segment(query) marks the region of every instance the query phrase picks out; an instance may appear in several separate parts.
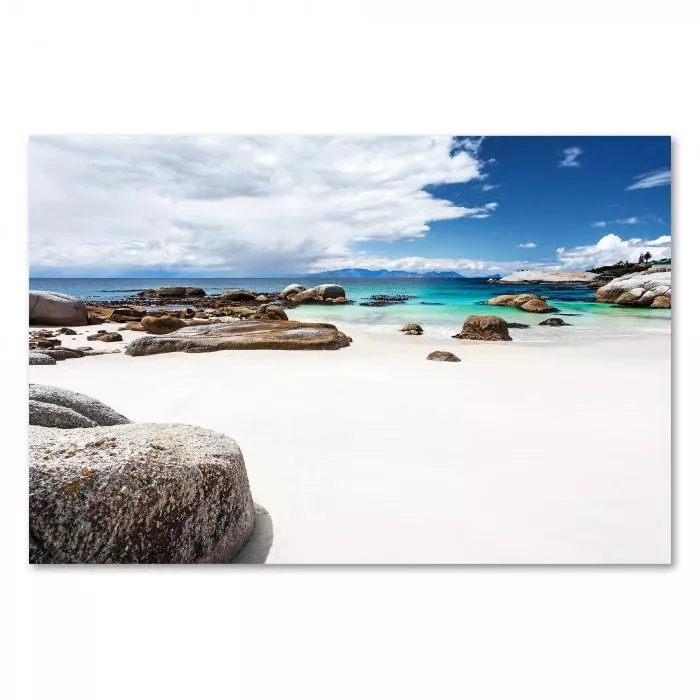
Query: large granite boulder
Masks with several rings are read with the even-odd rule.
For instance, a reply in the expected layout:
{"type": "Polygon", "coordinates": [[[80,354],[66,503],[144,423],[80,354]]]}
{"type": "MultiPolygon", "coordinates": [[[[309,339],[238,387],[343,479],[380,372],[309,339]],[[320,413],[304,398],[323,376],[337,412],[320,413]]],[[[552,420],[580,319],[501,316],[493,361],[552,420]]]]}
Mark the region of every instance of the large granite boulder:
{"type": "Polygon", "coordinates": [[[464,322],[462,331],[453,337],[463,339],[493,341],[508,341],[512,340],[509,334],[507,324],[505,320],[497,316],[489,315],[485,316],[477,315],[470,315],[464,322]]]}
{"type": "Polygon", "coordinates": [[[522,270],[494,280],[489,280],[495,283],[506,284],[590,284],[595,283],[598,278],[598,274],[590,272],[584,271],[552,270],[522,270]]]}
{"type": "Polygon", "coordinates": [[[286,299],[288,296],[295,295],[306,290],[306,287],[299,284],[291,284],[286,287],[279,293],[278,298],[282,299],[286,299]]]}
{"type": "Polygon", "coordinates": [[[107,426],[130,423],[127,418],[113,409],[96,399],[81,393],[53,386],[38,384],[29,384],[30,414],[30,425],[71,428],[72,427],[107,426]],[[69,418],[65,425],[59,425],[61,416],[69,418]],[[71,412],[69,415],[66,410],[71,412]]]}
{"type": "Polygon", "coordinates": [[[350,345],[351,339],[331,324],[288,321],[246,319],[230,322],[198,327],[188,327],[163,336],[144,336],[132,341],[126,350],[126,355],[139,356],[171,352],[207,352],[223,350],[272,349],[279,350],[335,350],[350,345]]]}
{"type": "Polygon", "coordinates": [[[83,302],[75,297],[55,292],[29,290],[29,325],[65,326],[88,325],[88,312],[83,302]]]}
{"type": "Polygon", "coordinates": [[[177,317],[166,315],[161,316],[146,316],[141,319],[141,327],[147,332],[153,334],[167,334],[186,326],[186,321],[177,317]]]}
{"type": "Polygon", "coordinates": [[[67,430],[50,427],[29,426],[29,563],[202,563],[229,562],[247,542],[254,529],[254,508],[242,454],[235,441],[221,434],[194,426],[165,424],[125,424],[106,427],[89,427],[67,430]]]}
{"type": "Polygon", "coordinates": [[[595,296],[596,302],[611,303],[622,305],[643,306],[658,308],[671,308],[671,267],[661,267],[655,266],[643,271],[635,272],[618,277],[597,290],[595,296]]]}

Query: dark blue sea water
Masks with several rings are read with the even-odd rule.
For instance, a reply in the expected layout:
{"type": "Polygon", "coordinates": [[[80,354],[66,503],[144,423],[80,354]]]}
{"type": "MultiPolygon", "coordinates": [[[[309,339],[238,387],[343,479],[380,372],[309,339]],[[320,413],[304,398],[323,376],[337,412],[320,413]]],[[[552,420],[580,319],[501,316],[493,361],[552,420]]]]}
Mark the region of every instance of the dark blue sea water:
{"type": "MultiPolygon", "coordinates": [[[[648,332],[670,333],[671,310],[618,307],[594,303],[594,289],[583,285],[565,288],[543,285],[520,285],[486,284],[486,278],[439,279],[372,279],[234,278],[180,278],[159,279],[147,278],[31,278],[30,289],[57,291],[91,301],[127,298],[142,289],[172,285],[203,287],[210,295],[236,288],[245,288],[260,292],[278,291],[289,284],[297,282],[309,287],[324,283],[338,283],[346,289],[347,297],[357,303],[344,306],[300,306],[291,312],[291,317],[300,320],[322,320],[334,323],[365,327],[369,330],[395,330],[398,324],[413,322],[432,327],[446,335],[456,332],[469,314],[496,313],[507,320],[531,324],[536,327],[542,317],[515,309],[483,306],[482,302],[496,294],[519,293],[534,293],[550,297],[550,305],[556,306],[562,313],[578,315],[565,318],[573,328],[557,329],[568,335],[626,335],[648,332]],[[406,294],[415,296],[405,303],[384,307],[363,307],[358,304],[373,294],[406,294]]],[[[552,329],[545,329],[531,337],[552,338],[552,329]]]]}

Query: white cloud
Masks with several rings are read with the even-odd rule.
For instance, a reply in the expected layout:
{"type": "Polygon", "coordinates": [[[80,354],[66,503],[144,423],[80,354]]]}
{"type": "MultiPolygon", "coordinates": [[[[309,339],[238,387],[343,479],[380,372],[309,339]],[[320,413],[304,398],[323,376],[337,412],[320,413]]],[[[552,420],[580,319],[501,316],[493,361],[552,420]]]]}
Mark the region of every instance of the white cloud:
{"type": "Polygon", "coordinates": [[[538,247],[537,246],[537,244],[533,242],[529,242],[525,243],[521,243],[516,247],[523,248],[529,248],[529,249],[538,247]]]}
{"type": "Polygon", "coordinates": [[[654,187],[670,185],[671,181],[671,170],[666,168],[659,168],[657,170],[635,176],[633,179],[635,182],[626,188],[627,191],[641,189],[645,189],[654,187]]]}
{"type": "Polygon", "coordinates": [[[485,206],[468,209],[464,210],[468,213],[466,215],[476,219],[481,219],[488,218],[497,208],[499,204],[492,202],[484,205],[485,206]]]}
{"type": "Polygon", "coordinates": [[[628,218],[619,219],[608,221],[596,221],[591,223],[591,226],[594,227],[603,228],[612,225],[634,225],[646,223],[646,219],[643,217],[626,217],[628,218]]]}
{"type": "Polygon", "coordinates": [[[485,192],[490,191],[494,189],[496,189],[500,187],[500,185],[488,184],[489,183],[482,185],[482,190],[485,192]]]}
{"type": "Polygon", "coordinates": [[[653,258],[657,259],[671,256],[671,236],[662,236],[653,240],[646,240],[638,238],[623,240],[618,235],[611,233],[604,236],[596,243],[592,245],[567,248],[562,247],[557,249],[557,255],[564,268],[581,269],[588,269],[599,266],[613,264],[621,260],[625,261],[636,262],[641,254],[647,251],[651,253],[653,258]]]}
{"type": "Polygon", "coordinates": [[[578,147],[571,147],[563,150],[562,155],[562,159],[558,162],[559,167],[579,167],[582,165],[577,160],[578,156],[583,153],[582,149],[578,147]]]}
{"type": "Polygon", "coordinates": [[[207,271],[213,274],[245,274],[270,271],[303,271],[330,266],[324,261],[351,254],[352,244],[361,241],[424,238],[431,222],[467,217],[488,218],[497,208],[497,202],[463,208],[429,194],[422,188],[431,184],[465,182],[482,179],[478,140],[463,140],[453,152],[450,137],[384,137],[380,138],[286,137],[42,137],[31,140],[29,152],[30,264],[34,270],[63,269],[95,274],[163,267],[181,272],[207,271]]]}

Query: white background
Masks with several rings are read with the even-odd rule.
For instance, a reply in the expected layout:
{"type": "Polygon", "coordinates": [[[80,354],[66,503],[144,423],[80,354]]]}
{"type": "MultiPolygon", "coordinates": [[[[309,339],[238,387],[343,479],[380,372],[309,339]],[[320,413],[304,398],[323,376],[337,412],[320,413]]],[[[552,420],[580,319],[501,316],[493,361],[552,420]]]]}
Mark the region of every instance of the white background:
{"type": "MultiPolygon", "coordinates": [[[[450,1],[259,2],[38,2],[2,2],[0,40],[2,83],[0,181],[3,277],[2,512],[4,605],[2,662],[12,667],[0,674],[5,697],[35,699],[281,697],[326,698],[586,698],[698,698],[700,690],[697,667],[699,524],[696,394],[698,246],[698,26],[680,2],[516,2],[490,2],[478,8],[450,1]],[[26,140],[29,133],[245,132],[252,133],[670,134],[674,137],[675,497],[675,566],[666,568],[448,568],[428,569],[164,567],[31,568],[27,565],[26,504],[26,140]]],[[[602,403],[593,409],[614,428],[615,414],[602,403]]]]}

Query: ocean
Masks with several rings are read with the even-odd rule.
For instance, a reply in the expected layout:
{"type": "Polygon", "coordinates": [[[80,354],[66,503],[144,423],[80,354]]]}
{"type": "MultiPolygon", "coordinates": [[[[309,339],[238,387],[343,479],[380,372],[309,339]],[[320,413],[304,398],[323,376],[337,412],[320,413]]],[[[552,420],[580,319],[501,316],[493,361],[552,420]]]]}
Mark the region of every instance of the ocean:
{"type": "Polygon", "coordinates": [[[281,290],[290,283],[300,283],[308,287],[326,283],[337,283],[345,288],[348,297],[354,304],[333,306],[319,305],[302,305],[290,311],[289,316],[295,320],[326,321],[338,325],[342,330],[355,328],[375,332],[394,332],[404,323],[418,323],[435,335],[447,337],[457,332],[468,314],[497,314],[508,321],[530,324],[530,329],[511,332],[515,340],[539,342],[588,338],[630,336],[648,333],[671,333],[671,310],[623,307],[594,303],[594,289],[583,285],[564,288],[547,285],[522,285],[488,284],[485,278],[433,279],[188,278],[30,278],[30,289],[53,291],[69,294],[90,302],[128,298],[143,289],[170,285],[202,287],[209,295],[243,287],[261,293],[281,290]],[[536,325],[547,316],[529,313],[512,308],[483,306],[483,302],[492,296],[509,293],[532,293],[548,296],[550,305],[557,307],[570,327],[553,328],[536,325]],[[359,305],[373,294],[396,294],[413,295],[407,302],[383,307],[368,307],[359,305]]]}

